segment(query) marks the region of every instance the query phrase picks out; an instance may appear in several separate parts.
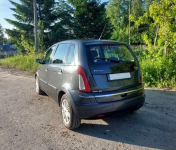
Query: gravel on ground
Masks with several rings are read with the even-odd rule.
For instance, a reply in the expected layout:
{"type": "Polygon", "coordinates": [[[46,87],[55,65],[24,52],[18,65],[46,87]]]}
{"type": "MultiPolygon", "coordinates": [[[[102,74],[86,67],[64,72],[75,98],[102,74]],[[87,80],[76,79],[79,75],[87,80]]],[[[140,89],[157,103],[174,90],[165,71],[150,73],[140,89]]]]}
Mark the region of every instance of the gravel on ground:
{"type": "Polygon", "coordinates": [[[146,95],[146,101],[144,106],[137,112],[118,115],[107,117],[101,119],[83,120],[81,125],[78,129],[71,131],[65,128],[62,122],[60,111],[60,109],[56,101],[53,100],[46,95],[40,96],[35,93],[35,82],[34,75],[29,73],[13,69],[5,69],[0,67],[0,149],[3,150],[75,150],[82,150],[86,149],[91,150],[120,150],[125,149],[129,150],[154,149],[159,149],[176,150],[176,91],[170,91],[146,89],[145,91],[146,95]]]}

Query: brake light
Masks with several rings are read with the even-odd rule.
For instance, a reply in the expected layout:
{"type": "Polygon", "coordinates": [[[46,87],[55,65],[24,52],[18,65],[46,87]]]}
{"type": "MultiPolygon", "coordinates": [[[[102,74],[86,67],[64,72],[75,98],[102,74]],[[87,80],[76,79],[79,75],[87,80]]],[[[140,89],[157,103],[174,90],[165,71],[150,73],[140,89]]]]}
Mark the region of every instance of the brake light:
{"type": "Polygon", "coordinates": [[[91,92],[92,90],[91,89],[88,81],[83,68],[82,68],[80,65],[78,69],[79,81],[79,90],[83,92],[91,92]]]}
{"type": "Polygon", "coordinates": [[[140,67],[140,78],[142,85],[143,83],[143,78],[142,69],[140,67]]]}

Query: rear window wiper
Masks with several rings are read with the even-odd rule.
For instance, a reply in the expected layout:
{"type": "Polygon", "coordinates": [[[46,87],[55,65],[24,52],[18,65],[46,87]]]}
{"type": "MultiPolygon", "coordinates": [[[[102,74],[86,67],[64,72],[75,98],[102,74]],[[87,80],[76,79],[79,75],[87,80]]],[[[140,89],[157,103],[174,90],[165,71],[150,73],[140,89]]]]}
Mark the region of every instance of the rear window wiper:
{"type": "Polygon", "coordinates": [[[95,59],[98,59],[108,61],[119,63],[122,61],[112,59],[106,58],[95,57],[95,59]]]}

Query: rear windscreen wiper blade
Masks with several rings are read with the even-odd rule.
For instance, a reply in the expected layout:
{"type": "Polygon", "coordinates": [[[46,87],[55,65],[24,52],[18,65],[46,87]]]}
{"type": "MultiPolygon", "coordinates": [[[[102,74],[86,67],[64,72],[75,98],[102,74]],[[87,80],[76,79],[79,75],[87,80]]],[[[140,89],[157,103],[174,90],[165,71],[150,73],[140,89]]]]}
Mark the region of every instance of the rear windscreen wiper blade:
{"type": "Polygon", "coordinates": [[[103,58],[97,57],[95,59],[105,60],[108,61],[120,63],[120,61],[118,60],[111,59],[107,58],[103,58]]]}
{"type": "Polygon", "coordinates": [[[122,61],[111,59],[106,59],[109,61],[119,63],[122,61]]]}

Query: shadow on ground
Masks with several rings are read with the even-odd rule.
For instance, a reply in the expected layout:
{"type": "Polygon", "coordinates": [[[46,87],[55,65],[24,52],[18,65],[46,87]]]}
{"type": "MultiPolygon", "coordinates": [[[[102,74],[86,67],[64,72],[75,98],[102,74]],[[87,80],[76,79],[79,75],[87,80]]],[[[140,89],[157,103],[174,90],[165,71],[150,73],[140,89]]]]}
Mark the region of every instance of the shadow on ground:
{"type": "Polygon", "coordinates": [[[77,129],[74,131],[76,132],[98,138],[118,142],[145,147],[151,148],[164,149],[176,149],[175,136],[176,138],[176,130],[175,126],[176,122],[176,115],[175,117],[176,109],[175,111],[176,105],[176,91],[157,91],[157,96],[155,90],[145,90],[146,94],[146,103],[141,109],[134,113],[129,113],[107,117],[103,118],[99,120],[88,121],[88,120],[83,121],[84,123],[77,129]],[[167,98],[164,97],[167,95],[167,98]],[[168,97],[169,94],[169,99],[168,97]]]}

